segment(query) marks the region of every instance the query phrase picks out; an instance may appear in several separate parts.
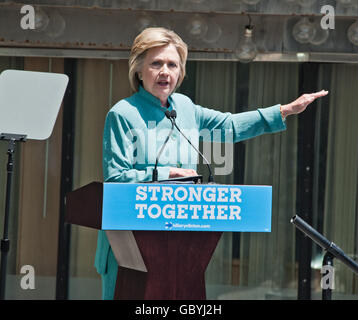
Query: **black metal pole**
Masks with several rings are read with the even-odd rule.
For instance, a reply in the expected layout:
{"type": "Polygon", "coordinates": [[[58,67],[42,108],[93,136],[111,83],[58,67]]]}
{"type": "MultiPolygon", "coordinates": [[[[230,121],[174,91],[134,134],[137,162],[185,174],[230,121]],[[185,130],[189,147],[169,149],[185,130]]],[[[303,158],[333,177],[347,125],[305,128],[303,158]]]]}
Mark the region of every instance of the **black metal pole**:
{"type": "MultiPolygon", "coordinates": [[[[331,300],[332,298],[332,287],[333,283],[324,283],[326,274],[322,275],[322,284],[321,282],[322,288],[322,300],[331,300]]],[[[332,267],[332,273],[333,271],[333,261],[334,257],[330,252],[326,252],[324,256],[323,262],[323,266],[327,266],[332,267]]],[[[328,274],[330,271],[331,270],[327,270],[328,274]]]]}
{"type": "Polygon", "coordinates": [[[62,152],[61,176],[60,199],[59,229],[58,236],[58,247],[56,285],[56,300],[67,300],[69,292],[69,275],[70,253],[71,225],[65,222],[65,197],[68,192],[72,191],[73,175],[74,143],[75,123],[76,77],[76,69],[77,71],[76,59],[65,59],[65,66],[64,73],[69,76],[69,83],[64,97],[63,106],[62,152]]]}
{"type": "Polygon", "coordinates": [[[10,245],[10,241],[8,238],[8,231],[9,219],[11,191],[12,180],[13,166],[13,156],[15,144],[15,140],[10,138],[8,150],[7,177],[6,192],[5,211],[3,237],[1,241],[1,250],[0,283],[0,301],[5,299],[6,278],[7,256],[9,251],[10,245]]]}
{"type": "Polygon", "coordinates": [[[0,300],[5,300],[6,278],[7,257],[10,247],[10,242],[8,238],[8,231],[10,210],[11,196],[12,177],[14,166],[14,159],[15,145],[16,141],[22,142],[26,141],[26,135],[20,134],[0,133],[0,140],[8,140],[8,148],[7,155],[8,153],[7,174],[6,193],[5,208],[4,225],[3,236],[0,247],[1,253],[0,276],[0,300]]]}

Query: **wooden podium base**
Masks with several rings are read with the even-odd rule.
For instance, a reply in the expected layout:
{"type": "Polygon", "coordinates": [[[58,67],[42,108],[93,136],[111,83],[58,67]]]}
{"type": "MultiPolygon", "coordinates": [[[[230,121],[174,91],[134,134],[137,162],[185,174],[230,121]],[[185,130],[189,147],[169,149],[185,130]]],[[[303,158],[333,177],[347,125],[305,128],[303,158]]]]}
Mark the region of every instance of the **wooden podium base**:
{"type": "MultiPolygon", "coordinates": [[[[124,267],[123,264],[129,264],[121,260],[119,265],[114,299],[165,300],[206,300],[205,279],[205,271],[220,238],[223,232],[193,232],[171,231],[132,231],[133,235],[144,263],[145,267],[132,264],[131,268],[124,267]]],[[[133,242],[131,248],[133,253],[133,242]]],[[[118,249],[124,251],[123,247],[118,249]]]]}

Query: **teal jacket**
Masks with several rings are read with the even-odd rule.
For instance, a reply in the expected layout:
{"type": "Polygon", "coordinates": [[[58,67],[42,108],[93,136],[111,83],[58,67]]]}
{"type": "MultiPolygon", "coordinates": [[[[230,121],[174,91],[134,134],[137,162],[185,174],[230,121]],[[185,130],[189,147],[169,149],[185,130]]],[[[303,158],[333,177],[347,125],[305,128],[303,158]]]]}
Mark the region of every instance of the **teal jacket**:
{"type": "MultiPolygon", "coordinates": [[[[125,182],[134,183],[151,180],[157,154],[164,142],[171,128],[171,123],[164,113],[167,108],[161,107],[161,101],[141,87],[139,91],[131,96],[116,103],[108,112],[105,123],[103,139],[103,170],[105,182],[125,182]]],[[[186,96],[182,94],[174,93],[168,98],[169,110],[175,110],[177,114],[176,121],[179,127],[191,141],[194,145],[198,146],[199,140],[227,142],[236,142],[248,139],[266,133],[272,133],[285,130],[287,126],[281,116],[279,104],[274,106],[236,114],[224,113],[196,105],[186,96]]],[[[168,179],[170,167],[190,168],[196,170],[197,160],[197,154],[175,129],[158,162],[158,180],[168,179]]],[[[104,231],[99,231],[95,263],[98,273],[106,274],[107,259],[110,246],[104,231]]]]}

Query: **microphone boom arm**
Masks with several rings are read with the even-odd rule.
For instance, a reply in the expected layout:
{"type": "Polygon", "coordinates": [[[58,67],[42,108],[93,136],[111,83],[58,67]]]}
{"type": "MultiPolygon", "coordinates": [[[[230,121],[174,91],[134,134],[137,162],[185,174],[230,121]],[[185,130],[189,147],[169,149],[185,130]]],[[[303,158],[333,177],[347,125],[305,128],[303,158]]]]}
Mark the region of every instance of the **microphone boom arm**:
{"type": "Polygon", "coordinates": [[[174,125],[177,129],[188,142],[194,149],[204,160],[205,161],[209,171],[209,175],[208,182],[214,182],[212,171],[208,161],[204,155],[198,150],[184,134],[177,125],[175,121],[173,119],[174,125]]]}
{"type": "Polygon", "coordinates": [[[170,118],[172,125],[171,129],[164,143],[159,151],[157,156],[156,159],[155,168],[154,166],[152,180],[153,182],[158,181],[158,172],[157,168],[159,159],[166,145],[169,140],[170,136],[171,136],[174,129],[174,121],[171,119],[170,118]]]}
{"type": "Polygon", "coordinates": [[[214,181],[213,175],[212,172],[211,167],[208,160],[206,158],[191,142],[180,129],[177,125],[175,121],[176,115],[176,111],[174,110],[170,111],[166,111],[165,113],[168,118],[169,118],[180,133],[194,149],[204,160],[205,161],[209,171],[208,183],[213,183],[214,181]]]}

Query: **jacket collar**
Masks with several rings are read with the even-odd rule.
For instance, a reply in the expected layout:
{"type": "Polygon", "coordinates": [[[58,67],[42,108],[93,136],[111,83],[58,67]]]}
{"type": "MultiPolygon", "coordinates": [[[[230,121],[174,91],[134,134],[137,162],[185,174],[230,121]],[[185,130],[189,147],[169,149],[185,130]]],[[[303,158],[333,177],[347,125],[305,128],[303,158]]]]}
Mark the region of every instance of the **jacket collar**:
{"type": "Polygon", "coordinates": [[[173,99],[172,94],[168,97],[168,102],[169,106],[168,108],[166,107],[161,106],[161,102],[159,98],[156,97],[146,90],[140,85],[139,87],[139,91],[137,92],[140,97],[144,99],[149,103],[163,110],[164,111],[168,109],[169,110],[173,110],[174,108],[174,103],[173,99]]]}

